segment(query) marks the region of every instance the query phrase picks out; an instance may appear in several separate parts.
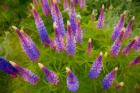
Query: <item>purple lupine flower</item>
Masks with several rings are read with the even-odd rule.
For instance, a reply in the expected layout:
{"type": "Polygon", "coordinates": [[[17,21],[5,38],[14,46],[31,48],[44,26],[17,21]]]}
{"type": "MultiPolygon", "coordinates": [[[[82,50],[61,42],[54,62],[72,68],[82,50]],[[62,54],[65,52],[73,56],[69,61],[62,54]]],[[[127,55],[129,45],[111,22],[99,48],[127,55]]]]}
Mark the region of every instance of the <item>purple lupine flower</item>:
{"type": "Polygon", "coordinates": [[[87,52],[89,56],[92,52],[93,47],[92,44],[92,39],[90,37],[88,41],[87,52]]]}
{"type": "Polygon", "coordinates": [[[109,73],[105,76],[102,82],[103,88],[105,89],[109,89],[107,88],[111,87],[112,84],[116,76],[118,68],[117,67],[115,68],[109,73]]]}
{"type": "Polygon", "coordinates": [[[122,88],[124,86],[124,82],[120,82],[116,84],[116,88],[117,90],[122,88]]]}
{"type": "Polygon", "coordinates": [[[18,72],[18,73],[25,81],[31,83],[29,84],[36,85],[38,83],[39,77],[28,69],[25,68],[20,66],[14,62],[10,61],[11,65],[15,67],[18,72]]]}
{"type": "Polygon", "coordinates": [[[122,28],[122,29],[119,36],[117,38],[114,42],[111,48],[111,51],[110,51],[113,56],[116,57],[120,51],[121,46],[124,35],[125,31],[125,28],[122,28]]]}
{"type": "Polygon", "coordinates": [[[0,57],[0,70],[1,70],[15,78],[16,76],[17,78],[17,72],[18,72],[9,62],[9,61],[4,58],[0,57]]]}
{"type": "Polygon", "coordinates": [[[33,5],[32,7],[32,13],[34,17],[36,26],[38,30],[38,32],[40,36],[40,38],[42,42],[45,46],[50,46],[52,49],[53,45],[53,44],[51,40],[48,35],[46,28],[43,21],[37,12],[37,11],[34,7],[33,5]]]}
{"type": "Polygon", "coordinates": [[[79,0],[80,6],[81,9],[85,7],[86,3],[86,0],[79,0]]]}
{"type": "Polygon", "coordinates": [[[62,15],[60,10],[57,4],[57,1],[56,0],[52,0],[51,3],[51,13],[53,21],[54,23],[55,21],[59,29],[59,31],[62,35],[63,37],[65,34],[65,29],[62,15]]]}
{"type": "Polygon", "coordinates": [[[50,15],[51,13],[50,7],[48,1],[49,0],[41,0],[42,8],[43,14],[46,16],[50,15]]]}
{"type": "Polygon", "coordinates": [[[49,83],[53,85],[57,85],[59,82],[59,77],[52,71],[50,71],[47,67],[46,68],[43,64],[39,63],[38,64],[41,70],[45,73],[46,77],[46,79],[49,83]]]}
{"type": "Polygon", "coordinates": [[[98,77],[101,71],[103,66],[102,61],[102,52],[99,53],[101,54],[97,57],[92,66],[89,73],[89,77],[92,79],[94,79],[98,77]]]}
{"type": "Polygon", "coordinates": [[[136,37],[136,41],[133,48],[136,50],[139,50],[140,48],[140,37],[136,37]]]}
{"type": "Polygon", "coordinates": [[[69,8],[68,1],[69,0],[64,0],[63,6],[65,11],[66,10],[69,8]]]}
{"type": "Polygon", "coordinates": [[[126,28],[125,36],[127,39],[132,31],[132,28],[134,23],[135,17],[133,16],[131,20],[129,22],[127,27],[126,28]]]}
{"type": "Polygon", "coordinates": [[[104,21],[105,17],[104,12],[104,5],[102,5],[102,7],[100,11],[100,14],[98,20],[97,27],[98,29],[102,29],[104,26],[104,21]]]}
{"type": "Polygon", "coordinates": [[[67,84],[67,88],[70,90],[68,91],[75,92],[78,90],[79,86],[79,82],[77,78],[74,73],[69,69],[71,68],[66,67],[67,77],[67,82],[66,80],[67,84]]]}
{"type": "Polygon", "coordinates": [[[72,29],[72,30],[74,33],[75,35],[76,31],[76,26],[77,28],[76,23],[76,13],[74,3],[74,1],[72,0],[70,2],[70,9],[69,16],[70,22],[72,29]]]}
{"type": "Polygon", "coordinates": [[[55,33],[55,38],[54,42],[56,49],[57,52],[60,52],[64,50],[64,41],[62,36],[58,29],[59,29],[56,23],[54,21],[54,25],[53,25],[55,33]]]}
{"type": "Polygon", "coordinates": [[[129,63],[130,66],[140,64],[140,55],[138,56],[133,60],[129,63]]]}
{"type": "Polygon", "coordinates": [[[67,33],[66,37],[67,35],[66,40],[66,51],[68,55],[74,55],[76,50],[76,44],[75,37],[72,31],[72,28],[69,21],[67,23],[67,33]]]}
{"type": "Polygon", "coordinates": [[[77,22],[77,27],[76,31],[75,38],[77,42],[78,43],[82,43],[83,38],[83,34],[80,24],[80,19],[78,19],[77,22]]]}
{"type": "Polygon", "coordinates": [[[125,19],[126,12],[122,13],[124,14],[121,14],[120,18],[114,29],[114,32],[112,34],[112,40],[114,40],[114,42],[119,35],[122,28],[124,27],[125,19]]]}
{"type": "Polygon", "coordinates": [[[32,41],[31,37],[30,37],[22,30],[21,30],[14,26],[12,26],[14,30],[15,29],[20,41],[22,47],[24,51],[30,59],[31,60],[34,62],[38,60],[40,55],[39,51],[36,46],[34,42],[32,41]]]}

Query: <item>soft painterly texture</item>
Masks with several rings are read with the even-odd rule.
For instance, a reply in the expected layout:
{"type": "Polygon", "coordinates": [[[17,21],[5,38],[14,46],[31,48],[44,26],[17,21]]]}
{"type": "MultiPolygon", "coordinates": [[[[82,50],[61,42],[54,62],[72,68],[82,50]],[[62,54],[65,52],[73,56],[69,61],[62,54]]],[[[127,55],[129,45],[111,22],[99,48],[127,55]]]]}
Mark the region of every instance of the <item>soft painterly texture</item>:
{"type": "Polygon", "coordinates": [[[63,4],[64,10],[66,10],[70,7],[69,6],[68,0],[64,0],[63,4]]]}
{"type": "Polygon", "coordinates": [[[129,63],[130,66],[140,64],[140,55],[138,56],[133,60],[129,63]]]}
{"type": "Polygon", "coordinates": [[[81,9],[85,7],[86,3],[86,0],[79,0],[80,7],[81,9]]]}
{"type": "Polygon", "coordinates": [[[90,55],[91,55],[92,51],[93,51],[92,40],[93,39],[89,38],[87,48],[87,54],[90,55]]]}
{"type": "Polygon", "coordinates": [[[39,66],[41,70],[45,73],[46,77],[46,79],[49,83],[53,85],[57,85],[59,82],[59,76],[58,78],[57,74],[54,73],[54,72],[50,70],[42,64],[40,63],[38,63],[39,66]]]}
{"type": "Polygon", "coordinates": [[[74,73],[69,69],[71,68],[66,68],[67,76],[66,80],[67,86],[67,88],[70,90],[68,91],[75,92],[78,90],[79,86],[79,82],[77,78],[74,73]]]}
{"type": "Polygon", "coordinates": [[[13,77],[17,77],[17,75],[18,71],[9,63],[9,61],[2,57],[0,57],[0,70],[1,70],[10,75],[13,77]]]}
{"type": "Polygon", "coordinates": [[[139,50],[140,48],[140,37],[136,36],[136,41],[133,47],[135,50],[139,50]]]}
{"type": "Polygon", "coordinates": [[[105,89],[109,89],[111,86],[116,77],[117,72],[118,68],[117,67],[115,68],[109,73],[105,76],[102,82],[103,88],[105,89]]]}
{"type": "Polygon", "coordinates": [[[43,14],[46,16],[50,15],[51,13],[50,7],[48,1],[49,0],[41,0],[42,8],[43,14]]]}
{"type": "Polygon", "coordinates": [[[20,66],[14,62],[10,61],[11,65],[15,67],[18,72],[18,76],[19,74],[24,80],[33,85],[36,85],[38,83],[39,77],[34,73],[28,69],[21,66],[20,66]]]}
{"type": "Polygon", "coordinates": [[[30,36],[29,36],[22,30],[21,30],[14,26],[12,26],[16,32],[18,36],[22,47],[24,51],[30,59],[31,60],[34,62],[38,60],[40,56],[39,50],[38,49],[35,44],[32,40],[30,36]]]}
{"type": "Polygon", "coordinates": [[[124,82],[120,82],[116,84],[116,89],[118,90],[124,87],[124,82]]]}

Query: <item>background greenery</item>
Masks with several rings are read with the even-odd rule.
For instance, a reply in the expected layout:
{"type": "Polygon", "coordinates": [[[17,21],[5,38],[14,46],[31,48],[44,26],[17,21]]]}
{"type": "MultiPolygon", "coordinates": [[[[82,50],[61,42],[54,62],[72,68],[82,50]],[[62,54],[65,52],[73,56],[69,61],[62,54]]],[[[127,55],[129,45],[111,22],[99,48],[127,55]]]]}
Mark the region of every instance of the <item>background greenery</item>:
{"type": "MultiPolygon", "coordinates": [[[[140,89],[140,67],[139,65],[132,68],[127,67],[128,63],[132,60],[138,55],[139,55],[139,51],[133,51],[126,57],[120,53],[118,57],[114,58],[109,55],[106,58],[104,55],[104,60],[103,62],[104,66],[100,76],[95,80],[90,80],[88,77],[88,73],[93,62],[100,51],[106,52],[108,53],[113,42],[111,39],[111,34],[113,30],[115,24],[119,18],[119,16],[124,10],[128,10],[128,15],[126,19],[126,26],[129,19],[134,15],[136,18],[135,25],[131,37],[124,42],[122,47],[125,47],[131,39],[133,39],[136,35],[140,35],[140,1],[138,0],[87,0],[87,6],[82,10],[79,9],[79,6],[77,6],[77,12],[81,14],[82,20],[82,28],[84,32],[84,40],[82,44],[77,46],[76,55],[72,57],[67,56],[65,52],[59,54],[54,51],[44,47],[43,46],[40,41],[34,21],[30,11],[30,6],[31,0],[0,0],[0,56],[3,56],[9,60],[14,61],[22,66],[27,68],[39,75],[40,79],[39,83],[35,86],[33,86],[24,81],[20,77],[15,79],[12,78],[8,75],[0,71],[0,93],[69,93],[66,86],[66,76],[65,67],[67,66],[71,68],[78,78],[80,83],[80,87],[77,93],[112,93],[116,92],[121,93],[139,93],[140,89]],[[60,79],[60,84],[56,86],[52,86],[48,84],[43,73],[38,67],[37,64],[33,64],[28,58],[25,54],[20,46],[18,38],[16,34],[13,29],[11,29],[12,24],[18,27],[22,27],[32,38],[41,52],[41,56],[39,62],[43,63],[50,69],[54,71],[59,75],[60,79]],[[116,82],[124,81],[125,85],[122,89],[118,91],[114,89],[115,85],[114,84],[109,90],[105,91],[102,87],[101,82],[104,76],[109,72],[118,65],[119,69],[117,75],[116,82]],[[96,29],[96,19],[97,19],[99,10],[102,4],[104,4],[106,13],[105,14],[105,25],[104,30],[100,31],[96,29]],[[92,38],[94,47],[92,56],[89,57],[85,52],[86,51],[88,38],[92,38]],[[94,15],[92,13],[93,9],[95,11],[94,15]],[[93,17],[96,13],[97,16],[93,17]]],[[[54,35],[52,26],[52,22],[51,17],[45,17],[42,12],[40,7],[38,10],[45,23],[45,24],[50,36],[54,35]]],[[[65,23],[68,19],[68,13],[64,12],[62,6],[62,2],[60,5],[63,15],[65,23]]]]}

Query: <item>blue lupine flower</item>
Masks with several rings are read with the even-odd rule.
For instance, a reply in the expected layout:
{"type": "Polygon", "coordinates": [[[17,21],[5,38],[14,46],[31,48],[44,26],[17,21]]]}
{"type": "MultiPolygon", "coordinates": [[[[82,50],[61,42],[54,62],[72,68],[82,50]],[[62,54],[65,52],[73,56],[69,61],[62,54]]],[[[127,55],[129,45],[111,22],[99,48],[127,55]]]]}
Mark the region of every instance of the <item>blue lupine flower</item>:
{"type": "Polygon", "coordinates": [[[140,64],[140,55],[138,56],[133,60],[129,63],[130,66],[140,64]]]}
{"type": "Polygon", "coordinates": [[[43,64],[39,63],[38,64],[41,70],[45,73],[46,77],[46,79],[49,83],[53,85],[57,85],[59,82],[59,77],[52,71],[50,71],[47,67],[46,68],[43,64]]]}
{"type": "Polygon", "coordinates": [[[70,69],[71,68],[66,67],[67,77],[67,82],[66,80],[67,84],[67,88],[70,90],[68,91],[75,92],[77,91],[79,87],[79,83],[77,78],[74,74],[70,69]]]}
{"type": "Polygon", "coordinates": [[[53,44],[51,40],[48,35],[46,28],[43,21],[37,12],[37,11],[34,7],[33,5],[32,7],[32,13],[34,17],[36,26],[38,30],[38,32],[40,36],[40,38],[42,42],[45,46],[50,46],[52,49],[53,45],[53,44]]]}
{"type": "Polygon", "coordinates": [[[116,73],[118,69],[117,67],[114,69],[109,73],[105,76],[102,82],[103,88],[105,89],[109,89],[109,86],[110,88],[115,78],[117,73],[116,73]]]}
{"type": "Polygon", "coordinates": [[[45,16],[47,16],[51,14],[50,6],[49,5],[48,0],[41,0],[42,8],[42,10],[45,16]]]}
{"type": "Polygon", "coordinates": [[[16,31],[17,34],[19,38],[21,45],[23,49],[27,55],[33,62],[38,60],[40,55],[39,51],[34,43],[31,38],[32,37],[30,37],[22,30],[21,30],[14,26],[12,26],[16,31]]]}
{"type": "Polygon", "coordinates": [[[100,14],[98,20],[97,27],[98,29],[102,29],[104,26],[104,21],[105,17],[104,12],[104,5],[102,5],[102,7],[100,11],[100,14]]]}
{"type": "Polygon", "coordinates": [[[74,35],[72,31],[72,28],[68,20],[67,25],[67,33],[66,37],[67,35],[66,40],[66,51],[68,55],[74,55],[76,50],[76,43],[74,35]]]}
{"type": "Polygon", "coordinates": [[[89,38],[87,48],[87,52],[89,56],[92,52],[93,47],[92,44],[92,40],[93,39],[89,38]]]}
{"type": "Polygon", "coordinates": [[[38,76],[29,70],[25,68],[20,66],[14,62],[10,61],[11,65],[15,67],[18,72],[18,73],[25,81],[31,83],[29,84],[36,85],[37,84],[39,79],[38,76]]]}
{"type": "Polygon", "coordinates": [[[0,57],[0,70],[1,70],[10,75],[13,77],[17,77],[17,72],[18,72],[9,62],[9,61],[4,58],[0,57]]]}
{"type": "Polygon", "coordinates": [[[101,71],[103,66],[102,61],[102,52],[100,52],[100,54],[94,62],[91,68],[89,73],[89,77],[92,79],[94,79],[98,77],[101,71]]]}

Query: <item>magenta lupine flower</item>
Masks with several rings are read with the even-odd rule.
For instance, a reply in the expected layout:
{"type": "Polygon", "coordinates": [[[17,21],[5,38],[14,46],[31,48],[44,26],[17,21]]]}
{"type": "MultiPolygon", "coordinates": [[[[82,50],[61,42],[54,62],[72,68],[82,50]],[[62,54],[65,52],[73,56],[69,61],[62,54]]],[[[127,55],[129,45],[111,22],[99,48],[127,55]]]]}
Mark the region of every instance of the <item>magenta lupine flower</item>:
{"type": "Polygon", "coordinates": [[[69,0],[64,0],[63,6],[65,11],[66,10],[69,8],[68,1],[69,0]]]}
{"type": "Polygon", "coordinates": [[[40,38],[42,42],[45,46],[50,46],[52,49],[53,45],[53,44],[49,37],[45,26],[43,21],[37,12],[37,11],[34,7],[33,5],[32,8],[32,13],[34,17],[36,26],[38,30],[38,32],[40,36],[40,38]]]}
{"type": "Polygon", "coordinates": [[[125,28],[122,28],[122,29],[119,36],[117,37],[113,44],[111,48],[111,52],[110,50],[111,54],[112,55],[115,57],[116,57],[120,51],[121,46],[124,35],[125,31],[125,28]]]}
{"type": "Polygon", "coordinates": [[[124,82],[120,82],[116,84],[116,88],[117,90],[122,88],[124,86],[124,82]]]}
{"type": "Polygon", "coordinates": [[[50,7],[48,1],[49,0],[41,0],[42,8],[43,14],[46,16],[50,15],[51,13],[50,7]]]}
{"type": "Polygon", "coordinates": [[[83,9],[86,4],[86,0],[79,0],[81,10],[82,9],[82,7],[83,9]]]}
{"type": "Polygon", "coordinates": [[[136,41],[133,48],[136,50],[139,50],[140,48],[140,37],[136,37],[136,41]]]}
{"type": "Polygon", "coordinates": [[[66,51],[68,55],[74,55],[76,50],[76,44],[75,37],[72,31],[72,28],[69,21],[67,23],[67,33],[66,37],[67,35],[66,40],[66,51]]]}
{"type": "Polygon", "coordinates": [[[130,66],[140,64],[140,55],[138,56],[133,60],[129,63],[130,66]]]}
{"type": "Polygon", "coordinates": [[[15,29],[20,41],[22,47],[24,51],[30,59],[34,62],[38,60],[40,55],[39,51],[36,46],[34,42],[32,41],[31,37],[30,37],[22,30],[21,30],[14,26],[13,27],[12,25],[13,29],[15,29]]]}
{"type": "Polygon", "coordinates": [[[38,83],[39,77],[31,71],[30,70],[20,66],[14,62],[10,61],[11,65],[15,67],[18,72],[19,75],[27,82],[33,85],[36,85],[38,83]]]}
{"type": "Polygon", "coordinates": [[[66,67],[67,77],[67,82],[66,80],[67,84],[67,88],[70,90],[68,91],[75,92],[78,90],[79,86],[79,82],[77,78],[74,73],[69,69],[71,68],[66,67]]]}
{"type": "Polygon", "coordinates": [[[54,25],[53,25],[55,33],[55,38],[54,42],[56,49],[57,52],[60,52],[64,50],[64,41],[62,36],[58,29],[60,29],[56,26],[58,25],[54,22],[54,25]]]}
{"type": "Polygon", "coordinates": [[[135,17],[133,16],[131,20],[129,22],[127,27],[126,28],[125,36],[127,39],[132,31],[132,28],[134,24],[135,17]]]}
{"type": "Polygon", "coordinates": [[[88,41],[87,52],[89,56],[92,52],[93,47],[92,44],[92,39],[90,37],[88,41]]]}
{"type": "Polygon", "coordinates": [[[124,14],[121,14],[120,18],[114,29],[114,32],[112,34],[112,40],[114,40],[114,42],[119,35],[122,28],[124,27],[125,19],[126,12],[122,13],[124,14]]]}
{"type": "Polygon", "coordinates": [[[76,23],[76,13],[74,3],[74,1],[72,0],[70,2],[70,9],[69,16],[70,22],[72,29],[72,30],[74,33],[75,35],[76,31],[76,26],[77,28],[76,23]]]}
{"type": "Polygon", "coordinates": [[[9,62],[9,61],[4,58],[0,57],[0,70],[1,70],[6,73],[10,75],[15,78],[16,76],[17,78],[17,74],[18,72],[9,62]]]}
{"type": "Polygon", "coordinates": [[[102,53],[101,51],[98,57],[97,57],[92,66],[89,73],[89,77],[92,79],[94,79],[98,77],[101,71],[103,66],[102,61],[102,53]]]}
{"type": "Polygon", "coordinates": [[[83,38],[83,34],[80,24],[80,19],[78,19],[77,22],[77,27],[76,31],[75,38],[77,42],[78,43],[82,43],[83,38]]]}
{"type": "Polygon", "coordinates": [[[53,85],[57,85],[59,82],[59,77],[52,71],[50,71],[47,67],[46,68],[43,64],[39,63],[38,64],[41,70],[45,73],[46,77],[46,79],[49,83],[53,85]]]}
{"type": "Polygon", "coordinates": [[[105,17],[104,12],[104,5],[102,5],[102,7],[100,11],[100,14],[98,20],[97,27],[98,29],[102,29],[104,26],[104,21],[105,17]]]}
{"type": "Polygon", "coordinates": [[[105,89],[109,89],[107,88],[111,87],[112,84],[116,76],[118,68],[117,67],[115,68],[109,73],[105,76],[102,82],[103,88],[105,89]]]}

